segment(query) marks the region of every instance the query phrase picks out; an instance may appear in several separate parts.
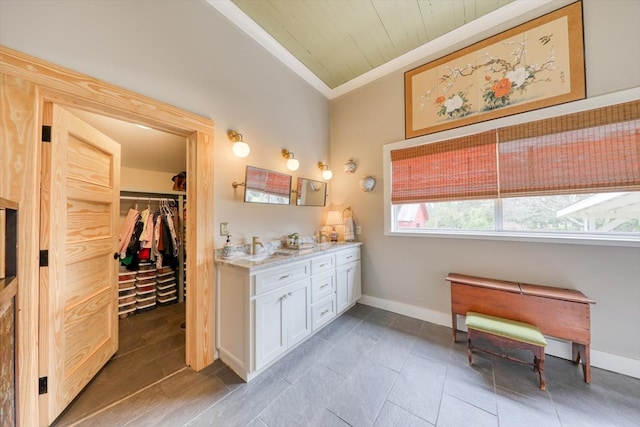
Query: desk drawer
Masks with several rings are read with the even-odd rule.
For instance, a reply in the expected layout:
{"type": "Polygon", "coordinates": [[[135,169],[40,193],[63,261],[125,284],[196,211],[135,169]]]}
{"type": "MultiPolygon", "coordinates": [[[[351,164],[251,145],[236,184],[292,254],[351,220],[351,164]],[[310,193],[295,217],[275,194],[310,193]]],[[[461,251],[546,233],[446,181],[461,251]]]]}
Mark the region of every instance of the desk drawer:
{"type": "Polygon", "coordinates": [[[360,247],[354,247],[356,248],[347,249],[340,251],[336,253],[336,265],[338,266],[346,264],[360,259],[360,247]]]}
{"type": "Polygon", "coordinates": [[[312,304],[312,331],[314,331],[322,326],[328,322],[332,319],[336,317],[337,310],[336,309],[336,298],[335,294],[333,294],[320,301],[316,303],[312,304]]]}
{"type": "Polygon", "coordinates": [[[256,295],[259,295],[300,280],[309,277],[309,262],[299,262],[259,272],[255,276],[255,291],[256,295]]]}
{"type": "Polygon", "coordinates": [[[314,275],[321,273],[325,271],[328,271],[333,269],[335,265],[335,258],[333,254],[329,254],[331,255],[326,255],[311,259],[311,274],[314,275]]]}
{"type": "Polygon", "coordinates": [[[313,276],[311,280],[312,294],[312,302],[314,303],[319,301],[326,297],[326,296],[335,292],[334,272],[332,270],[331,272],[316,276],[313,276]]]}

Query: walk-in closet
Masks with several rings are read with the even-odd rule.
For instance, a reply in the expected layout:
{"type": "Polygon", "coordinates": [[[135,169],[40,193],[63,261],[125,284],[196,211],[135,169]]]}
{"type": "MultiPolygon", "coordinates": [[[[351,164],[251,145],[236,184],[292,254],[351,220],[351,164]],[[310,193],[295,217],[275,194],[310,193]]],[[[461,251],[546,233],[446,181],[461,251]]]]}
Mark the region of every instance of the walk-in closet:
{"type": "Polygon", "coordinates": [[[150,386],[165,377],[185,368],[185,344],[186,258],[185,243],[188,202],[186,195],[186,143],[184,138],[152,129],[140,128],[134,124],[79,110],[70,110],[74,115],[121,145],[120,198],[118,239],[119,246],[114,254],[118,264],[118,351],[67,408],[55,422],[56,427],[70,425],[150,386]]]}

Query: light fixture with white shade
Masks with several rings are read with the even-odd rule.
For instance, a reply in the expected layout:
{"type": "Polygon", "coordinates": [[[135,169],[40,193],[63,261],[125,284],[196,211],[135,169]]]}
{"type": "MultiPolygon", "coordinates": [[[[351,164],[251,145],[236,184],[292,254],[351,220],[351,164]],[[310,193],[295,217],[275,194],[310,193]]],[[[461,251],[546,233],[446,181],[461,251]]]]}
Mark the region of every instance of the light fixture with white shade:
{"type": "Polygon", "coordinates": [[[243,158],[248,156],[250,152],[250,148],[248,144],[244,142],[241,134],[234,130],[229,130],[227,134],[229,139],[229,140],[233,142],[233,146],[232,148],[234,155],[240,158],[243,158]]]}
{"type": "Polygon", "coordinates": [[[339,211],[328,211],[327,218],[325,224],[327,226],[331,226],[332,230],[329,236],[331,242],[338,242],[338,233],[335,226],[343,224],[342,218],[339,211]]]}
{"type": "Polygon", "coordinates": [[[333,175],[332,171],[329,169],[329,165],[325,164],[322,162],[318,162],[318,168],[323,171],[322,172],[322,178],[327,181],[331,179],[333,175]]]}
{"type": "Polygon", "coordinates": [[[286,149],[282,149],[281,153],[283,157],[287,159],[287,167],[290,171],[294,171],[298,169],[299,167],[299,161],[294,157],[294,153],[286,149]]]}

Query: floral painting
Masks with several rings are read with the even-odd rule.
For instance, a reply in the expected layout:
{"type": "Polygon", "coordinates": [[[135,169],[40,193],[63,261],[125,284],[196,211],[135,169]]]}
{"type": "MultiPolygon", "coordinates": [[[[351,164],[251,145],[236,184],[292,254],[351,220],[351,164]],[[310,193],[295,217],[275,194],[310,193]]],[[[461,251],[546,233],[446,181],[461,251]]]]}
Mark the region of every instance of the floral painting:
{"type": "Polygon", "coordinates": [[[578,2],[549,14],[405,73],[406,138],[413,137],[583,98],[585,94],[584,61],[582,31],[582,4],[578,2]]]}

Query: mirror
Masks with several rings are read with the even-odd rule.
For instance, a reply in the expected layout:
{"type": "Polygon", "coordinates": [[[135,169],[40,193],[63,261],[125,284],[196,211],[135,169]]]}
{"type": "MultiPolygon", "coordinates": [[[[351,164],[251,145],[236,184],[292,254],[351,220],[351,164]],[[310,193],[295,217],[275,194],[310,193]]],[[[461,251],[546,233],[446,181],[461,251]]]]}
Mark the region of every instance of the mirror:
{"type": "Polygon", "coordinates": [[[317,181],[303,178],[298,178],[297,183],[297,195],[296,204],[299,206],[325,206],[326,200],[326,189],[327,187],[326,182],[317,181]]]}
{"type": "Polygon", "coordinates": [[[292,176],[251,166],[247,166],[246,170],[245,185],[245,192],[244,201],[251,203],[282,204],[286,205],[290,204],[291,184],[292,176]]]}

